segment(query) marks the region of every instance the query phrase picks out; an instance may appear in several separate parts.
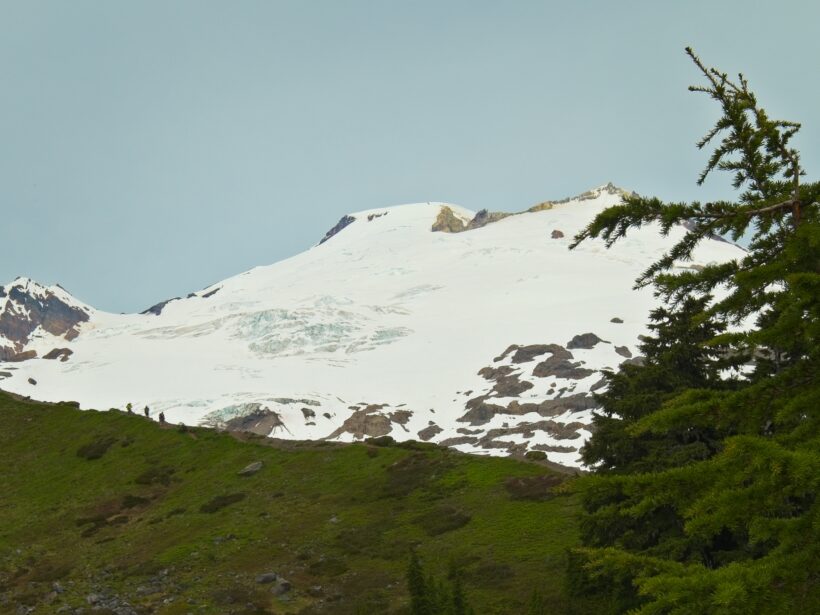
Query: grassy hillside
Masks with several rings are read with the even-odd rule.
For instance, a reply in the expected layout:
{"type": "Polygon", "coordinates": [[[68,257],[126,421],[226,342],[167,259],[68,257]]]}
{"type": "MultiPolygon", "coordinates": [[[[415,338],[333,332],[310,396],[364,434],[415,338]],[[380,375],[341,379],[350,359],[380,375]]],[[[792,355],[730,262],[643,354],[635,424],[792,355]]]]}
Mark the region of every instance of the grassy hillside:
{"type": "Polygon", "coordinates": [[[47,405],[17,400],[0,392],[0,612],[24,612],[19,605],[34,607],[33,613],[80,612],[142,613],[409,613],[405,576],[410,549],[416,547],[426,569],[444,578],[453,566],[461,570],[467,594],[477,613],[527,613],[532,592],[538,590],[552,613],[570,612],[565,596],[565,549],[576,543],[575,498],[555,492],[554,485],[566,478],[541,465],[505,459],[472,457],[430,445],[390,446],[274,442],[260,438],[242,441],[231,435],[204,429],[163,428],[144,418],[115,411],[84,413],[67,404],[47,405]],[[251,462],[262,462],[262,469],[249,477],[238,473],[251,462]],[[288,581],[260,582],[259,575],[273,571],[288,581]]]}

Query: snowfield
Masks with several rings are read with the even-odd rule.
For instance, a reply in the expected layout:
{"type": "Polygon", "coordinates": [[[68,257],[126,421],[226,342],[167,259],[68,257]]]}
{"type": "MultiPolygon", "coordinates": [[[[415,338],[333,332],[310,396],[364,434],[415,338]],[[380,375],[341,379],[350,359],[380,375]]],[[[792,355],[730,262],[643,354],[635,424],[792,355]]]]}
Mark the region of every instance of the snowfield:
{"type": "MultiPolygon", "coordinates": [[[[569,252],[569,241],[603,208],[620,201],[621,192],[608,185],[540,211],[511,216],[477,229],[457,233],[431,232],[444,203],[420,203],[352,213],[352,220],[323,242],[296,256],[234,276],[183,299],[171,300],[155,313],[119,315],[92,310],[60,289],[18,279],[0,292],[0,334],[4,313],[28,318],[10,292],[51,293],[88,314],[73,340],[37,327],[17,351],[35,350],[38,358],[0,363],[0,388],[45,401],[77,400],[83,408],[124,408],[129,401],[139,412],[147,404],[153,417],[164,411],[167,421],[249,429],[281,438],[353,440],[378,435],[438,442],[477,454],[515,454],[542,449],[553,462],[576,467],[594,410],[590,389],[602,386],[600,371],[637,358],[636,344],[655,301],[650,290],[632,291],[634,279],[684,232],[683,227],[662,238],[655,227],[642,228],[606,251],[601,241],[589,241],[569,252]],[[72,351],[63,360],[41,358],[54,348],[72,351]]],[[[727,242],[709,240],[699,248],[693,266],[740,257],[743,250],[727,242]]],[[[475,212],[447,204],[456,217],[469,222],[475,212]]]]}

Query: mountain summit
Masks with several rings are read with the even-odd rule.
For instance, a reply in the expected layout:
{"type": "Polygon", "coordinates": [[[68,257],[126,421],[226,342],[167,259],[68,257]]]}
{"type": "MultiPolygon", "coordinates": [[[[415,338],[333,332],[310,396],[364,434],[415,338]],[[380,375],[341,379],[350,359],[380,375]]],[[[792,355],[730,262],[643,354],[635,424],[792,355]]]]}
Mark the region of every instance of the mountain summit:
{"type": "MultiPolygon", "coordinates": [[[[35,349],[37,358],[0,365],[0,387],[47,401],[75,399],[84,407],[149,406],[152,415],[163,411],[168,421],[247,430],[283,438],[354,440],[373,435],[433,441],[473,453],[519,454],[538,449],[558,464],[577,465],[595,405],[592,393],[603,385],[601,369],[615,369],[622,361],[638,361],[636,344],[655,301],[650,290],[630,291],[634,279],[685,231],[675,228],[664,238],[657,228],[645,227],[610,250],[591,242],[569,252],[570,239],[600,210],[619,201],[623,191],[609,184],[570,199],[543,203],[519,214],[475,212],[450,204],[425,203],[354,212],[342,218],[313,248],[291,258],[247,271],[183,298],[162,303],[143,314],[118,315],[95,311],[50,288],[53,298],[24,313],[17,300],[12,317],[0,316],[0,342],[15,349],[11,360],[35,349]],[[61,360],[42,359],[49,343],[61,360]],[[54,325],[48,314],[62,315],[54,325]]],[[[721,240],[703,243],[690,267],[737,257],[742,249],[721,240]]]]}
{"type": "Polygon", "coordinates": [[[28,278],[19,277],[5,286],[0,286],[0,361],[23,361],[41,356],[44,349],[50,350],[50,346],[72,340],[78,336],[80,325],[88,321],[93,310],[80,302],[60,286],[44,286],[28,278]]]}

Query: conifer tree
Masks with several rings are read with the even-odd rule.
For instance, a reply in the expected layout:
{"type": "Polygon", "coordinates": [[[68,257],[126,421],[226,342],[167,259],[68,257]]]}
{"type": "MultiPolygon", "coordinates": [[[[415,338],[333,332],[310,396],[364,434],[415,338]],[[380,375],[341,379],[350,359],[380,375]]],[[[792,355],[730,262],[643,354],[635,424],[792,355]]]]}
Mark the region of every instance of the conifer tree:
{"type": "Polygon", "coordinates": [[[411,615],[475,615],[468,602],[464,590],[460,571],[456,568],[450,571],[451,583],[447,583],[446,580],[436,578],[433,574],[427,575],[416,552],[412,551],[407,572],[408,591],[411,599],[411,615]]]}
{"type": "Polygon", "coordinates": [[[645,366],[628,366],[608,377],[609,389],[601,398],[604,408],[583,458],[600,471],[579,483],[586,512],[583,520],[585,548],[573,554],[572,561],[581,561],[585,576],[574,589],[606,592],[617,600],[616,610],[640,613],[762,613],[813,612],[820,600],[820,385],[820,183],[806,183],[798,152],[789,144],[800,125],[769,118],[741,74],[737,80],[703,64],[690,48],[686,50],[706,82],[689,90],[706,94],[721,105],[722,116],[697,146],[716,144],[698,184],[714,171],[729,171],[739,195],[736,201],[673,203],[632,195],[600,214],[575,238],[574,244],[601,237],[609,247],[633,228],[656,223],[665,235],[682,226],[688,229],[660,260],[650,265],[635,284],[640,287],[652,284],[665,306],[653,315],[654,337],[644,344],[645,366]],[[718,234],[736,239],[751,232],[749,250],[742,257],[698,270],[672,271],[674,263],[689,260],[699,243],[718,234]],[[727,379],[725,369],[747,362],[752,366],[727,379]]]}
{"type": "Polygon", "coordinates": [[[460,574],[456,573],[453,578],[452,585],[452,604],[451,611],[452,615],[469,615],[471,611],[468,605],[464,591],[460,574]]]}
{"type": "Polygon", "coordinates": [[[712,299],[709,294],[702,297],[687,297],[673,310],[661,306],[651,313],[649,328],[654,335],[643,339],[639,346],[641,362],[626,362],[618,372],[604,371],[608,387],[605,392],[595,397],[604,412],[595,419],[596,432],[581,451],[584,464],[596,467],[599,473],[610,472],[617,473],[636,472],[677,466],[691,459],[704,459],[714,454],[714,430],[686,430],[659,434],[650,433],[634,436],[628,431],[637,421],[660,408],[665,401],[690,388],[730,388],[732,382],[721,379],[720,372],[735,365],[742,357],[722,358],[719,349],[702,345],[726,329],[723,325],[699,318],[712,299]]]}
{"type": "Polygon", "coordinates": [[[407,574],[407,579],[408,589],[411,600],[411,611],[412,615],[434,615],[433,606],[430,599],[430,589],[419,559],[417,554],[414,550],[411,554],[407,574]]]}

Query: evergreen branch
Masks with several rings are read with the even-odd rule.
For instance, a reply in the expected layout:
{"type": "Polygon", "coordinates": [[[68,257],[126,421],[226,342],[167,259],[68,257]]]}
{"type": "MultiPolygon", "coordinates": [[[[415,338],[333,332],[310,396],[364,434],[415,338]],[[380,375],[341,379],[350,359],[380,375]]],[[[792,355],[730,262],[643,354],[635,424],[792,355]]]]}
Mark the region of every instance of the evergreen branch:
{"type": "MultiPolygon", "coordinates": [[[[692,49],[687,47],[685,51],[709,82],[708,86],[690,86],[689,90],[707,94],[722,105],[724,114],[715,125],[697,144],[698,148],[704,148],[721,132],[728,131],[727,135],[712,153],[706,166],[699,176],[697,184],[702,185],[712,170],[727,170],[735,172],[733,184],[736,189],[748,182],[759,198],[768,199],[774,196],[774,177],[781,173],[789,179],[792,197],[796,202],[799,192],[799,177],[805,173],[800,166],[798,151],[788,147],[788,142],[800,128],[799,123],[770,119],[764,110],[759,107],[755,96],[748,88],[748,80],[740,73],[738,83],[731,81],[725,73],[706,67],[692,49]],[[729,159],[732,154],[739,154],[739,159],[729,159]]],[[[799,224],[801,216],[800,203],[794,203],[793,210],[795,224],[799,224]]]]}
{"type": "MultiPolygon", "coordinates": [[[[748,210],[735,210],[728,212],[718,213],[700,212],[693,217],[704,218],[719,219],[732,217],[740,215],[745,216],[756,216],[761,214],[768,213],[781,209],[794,208],[794,206],[800,203],[800,199],[791,198],[763,208],[748,210]]],[[[817,205],[816,202],[811,205],[817,205]]]]}

